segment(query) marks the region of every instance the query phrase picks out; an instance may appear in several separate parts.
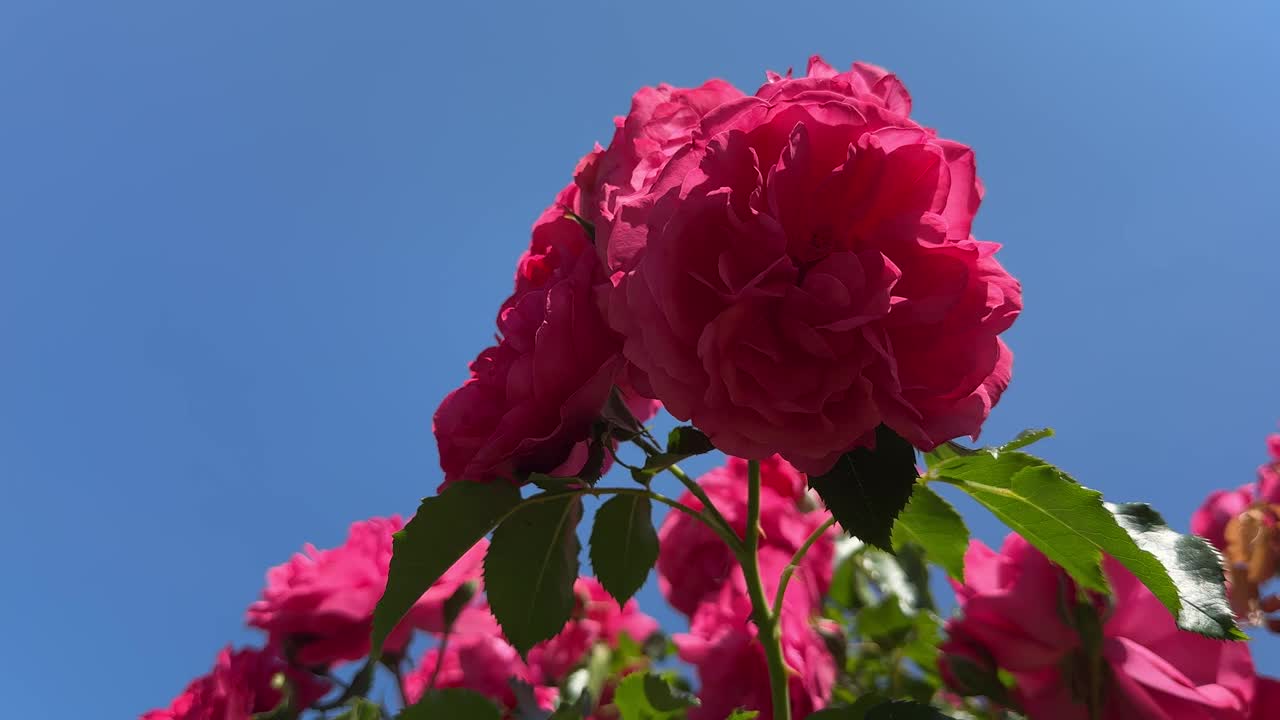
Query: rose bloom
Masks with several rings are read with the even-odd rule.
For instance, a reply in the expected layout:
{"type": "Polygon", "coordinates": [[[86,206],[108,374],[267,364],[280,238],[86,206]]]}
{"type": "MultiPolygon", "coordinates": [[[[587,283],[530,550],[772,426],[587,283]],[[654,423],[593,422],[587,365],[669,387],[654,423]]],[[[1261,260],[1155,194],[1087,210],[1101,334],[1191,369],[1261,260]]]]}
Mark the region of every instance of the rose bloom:
{"type": "Polygon", "coordinates": [[[433,425],[446,484],[461,479],[486,481],[498,478],[517,480],[534,471],[570,477],[581,470],[588,456],[586,441],[616,381],[630,410],[642,423],[656,413],[657,403],[626,388],[620,338],[607,327],[597,303],[595,287],[605,279],[585,228],[566,214],[578,209],[578,189],[570,184],[534,224],[530,246],[518,262],[513,294],[503,303],[498,318],[499,343],[484,350],[471,364],[471,378],[445,398],[434,415],[433,425]]]}
{"type": "MultiPolygon", "coordinates": [[[[659,531],[659,556],[656,564],[660,590],[673,607],[691,617],[703,599],[716,593],[737,569],[737,562],[722,540],[701,523],[680,512],[667,513],[659,531]]],[[[805,507],[811,504],[806,494],[806,478],[778,456],[771,456],[761,462],[761,555],[782,557],[784,566],[812,532],[830,516],[824,512],[806,512],[805,507]]],[[[741,538],[745,536],[747,461],[730,457],[725,466],[709,471],[697,481],[741,538]]],[[[789,587],[788,595],[804,593],[812,606],[818,604],[830,585],[834,552],[834,533],[823,537],[810,548],[789,587]]],[[[701,511],[702,503],[687,490],[678,501],[691,508],[701,511]]],[[[764,580],[771,594],[779,576],[766,574],[764,580]]]]}
{"type": "Polygon", "coordinates": [[[575,583],[577,606],[573,617],[556,637],[538,644],[528,653],[528,664],[536,680],[550,684],[556,684],[584,659],[596,642],[603,642],[615,647],[621,635],[625,634],[637,644],[642,644],[659,629],[657,621],[639,610],[638,604],[633,597],[621,607],[594,577],[580,577],[575,583]]]}
{"type": "MultiPolygon", "coordinates": [[[[689,720],[722,720],[736,708],[761,711],[759,720],[769,720],[773,717],[768,667],[762,646],[756,640],[757,629],[751,619],[751,605],[739,570],[733,581],[725,584],[712,596],[704,599],[692,616],[689,633],[673,636],[680,659],[694,666],[698,674],[700,706],[689,711],[689,720]]],[[[815,611],[803,594],[788,590],[780,618],[781,640],[784,660],[788,668],[792,714],[796,718],[803,718],[826,705],[835,679],[835,663],[822,638],[815,630],[815,611]]],[[[789,558],[761,554],[761,573],[766,577],[778,577],[789,558]]]]}
{"type": "Polygon", "coordinates": [[[923,450],[960,435],[976,436],[1010,379],[1012,355],[999,337],[1021,310],[1021,287],[993,257],[999,245],[973,240],[969,231],[982,194],[971,150],[911,121],[909,96],[894,76],[863,63],[842,74],[814,57],[805,78],[773,76],[754,96],[740,97],[723,89],[677,103],[679,112],[647,113],[648,104],[638,97],[609,148],[577,181],[608,226],[596,242],[611,282],[603,292],[610,325],[625,337],[623,355],[633,364],[635,389],[706,432],[729,455],[758,459],[777,452],[806,473],[824,473],[844,451],[868,443],[882,422],[923,450]]]}
{"type": "Polygon", "coordinates": [[[1268,677],[1260,676],[1256,678],[1252,714],[1249,716],[1250,720],[1274,720],[1280,710],[1280,681],[1268,677]]]}
{"type": "MultiPolygon", "coordinates": [[[[427,650],[414,668],[405,674],[403,684],[406,699],[411,703],[418,702],[435,676],[435,688],[461,688],[474,691],[487,697],[509,712],[517,708],[517,698],[511,683],[513,679],[533,685],[533,675],[516,650],[506,642],[497,623],[486,605],[478,602],[460,612],[442,657],[440,646],[427,650]]],[[[558,693],[555,687],[534,685],[534,693],[539,706],[549,711],[554,706],[558,693]]]]}
{"type": "MultiPolygon", "coordinates": [[[[353,523],[344,545],[322,551],[310,545],[286,562],[267,571],[267,587],[247,611],[248,624],[268,632],[272,642],[284,648],[294,662],[309,667],[326,667],[336,662],[362,659],[369,651],[374,609],[386,586],[392,550],[392,534],[404,527],[398,515],[353,523]]],[[[385,653],[400,653],[411,638],[413,628],[435,631],[443,630],[443,604],[463,583],[480,580],[487,541],[483,540],[456,562],[421,598],[386,640],[385,653]]]]}
{"type": "Polygon", "coordinates": [[[192,681],[167,709],[153,710],[142,715],[142,720],[250,720],[254,714],[272,711],[283,699],[282,691],[273,686],[273,679],[283,672],[294,696],[296,707],[308,707],[328,691],[329,684],[303,671],[288,668],[283,660],[271,652],[254,649],[233,650],[228,646],[219,653],[214,668],[209,674],[192,681]]]}
{"type": "Polygon", "coordinates": [[[1242,485],[1234,490],[1218,490],[1210,494],[1192,516],[1191,523],[1192,532],[1207,539],[1220,550],[1226,550],[1225,528],[1230,521],[1241,514],[1256,501],[1272,504],[1280,503],[1280,472],[1276,472],[1280,464],[1280,434],[1272,434],[1267,438],[1268,448],[1271,458],[1271,462],[1258,468],[1257,483],[1242,485]]]}
{"type": "MultiPolygon", "coordinates": [[[[1031,718],[1051,720],[1088,720],[1088,708],[1072,689],[1082,681],[1067,675],[1079,672],[1084,660],[1079,633],[1063,619],[1077,593],[1069,577],[1022,538],[1010,534],[998,554],[974,540],[965,557],[965,584],[954,583],[961,615],[947,624],[950,637],[960,639],[966,659],[985,658],[1015,676],[1016,696],[1031,718]]],[[[1102,630],[1103,705],[1101,720],[1245,720],[1250,710],[1256,680],[1247,644],[1220,641],[1179,630],[1169,612],[1136,578],[1113,559],[1106,558],[1105,569],[1114,592],[1113,607],[1100,607],[1102,630]]]]}

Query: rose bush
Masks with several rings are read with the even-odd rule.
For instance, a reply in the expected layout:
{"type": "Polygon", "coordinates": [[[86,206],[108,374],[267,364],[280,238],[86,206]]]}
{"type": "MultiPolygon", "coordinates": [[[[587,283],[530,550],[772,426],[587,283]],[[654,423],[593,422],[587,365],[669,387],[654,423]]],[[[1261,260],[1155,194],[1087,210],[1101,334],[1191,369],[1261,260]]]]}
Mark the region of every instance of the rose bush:
{"type": "Polygon", "coordinates": [[[751,96],[718,79],[689,89],[663,85],[638,91],[609,144],[580,159],[571,182],[536,222],[497,320],[497,339],[470,364],[470,378],[443,399],[432,420],[444,480],[406,525],[396,516],[356,522],[341,547],[305,550],[272,570],[245,620],[265,635],[261,649],[224,650],[212,671],[144,720],[419,720],[725,720],[908,716],[1048,720],[1132,718],[1246,720],[1280,717],[1279,682],[1257,674],[1233,613],[1255,625],[1280,602],[1258,589],[1280,569],[1280,522],[1266,505],[1280,499],[1280,435],[1256,486],[1215,493],[1193,517],[1193,527],[1226,551],[1232,587],[1229,605],[1221,558],[1204,539],[1179,534],[1147,505],[1114,505],[1025,449],[1052,431],[1026,432],[1003,446],[970,449],[948,441],[977,434],[1010,380],[1012,354],[1000,338],[1021,311],[1021,286],[994,258],[998,245],[974,239],[972,225],[983,193],[971,149],[913,121],[910,95],[894,75],[866,63],[841,73],[815,56],[803,78],[775,73],[751,96]],[[998,553],[975,541],[938,486],[962,492],[1026,536],[1010,535],[998,553]],[[657,591],[689,624],[668,637],[636,600],[655,568],[657,591]],[[929,562],[951,575],[958,612],[948,621],[930,583],[929,562]],[[694,481],[678,465],[715,447],[732,456],[694,481]],[[663,406],[694,425],[675,428],[664,442],[645,424],[663,406]],[[584,537],[594,577],[580,573],[584,537]]]}

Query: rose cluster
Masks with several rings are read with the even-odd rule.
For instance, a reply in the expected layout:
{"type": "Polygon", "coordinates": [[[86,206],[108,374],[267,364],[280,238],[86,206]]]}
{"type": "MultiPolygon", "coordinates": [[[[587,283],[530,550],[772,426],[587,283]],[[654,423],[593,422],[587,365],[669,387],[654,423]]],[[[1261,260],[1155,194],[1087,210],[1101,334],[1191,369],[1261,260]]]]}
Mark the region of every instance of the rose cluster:
{"type": "MultiPolygon", "coordinates": [[[[249,720],[253,714],[271,712],[286,703],[294,714],[325,707],[322,699],[337,685],[335,668],[368,657],[374,609],[387,583],[393,533],[404,527],[399,517],[354,522],[343,546],[322,550],[309,545],[285,563],[270,569],[261,596],[247,611],[247,624],[265,633],[263,647],[221,651],[212,672],[192,682],[167,708],[146,713],[143,720],[249,720]]],[[[385,643],[384,662],[400,665],[416,633],[433,643],[401,680],[405,700],[416,701],[428,687],[472,689],[512,711],[517,707],[516,687],[524,686],[541,707],[550,708],[556,700],[559,683],[598,642],[615,647],[625,635],[635,644],[642,644],[659,629],[655,620],[640,612],[634,600],[620,607],[592,577],[580,577],[575,586],[579,606],[574,618],[559,635],[536,646],[523,661],[503,636],[480,593],[481,565],[487,543],[481,540],[424,593],[385,643]],[[454,618],[445,617],[450,598],[466,599],[454,618]]]]}
{"type": "MultiPolygon", "coordinates": [[[[751,620],[752,609],[741,568],[723,542],[707,528],[680,512],[669,513],[659,532],[660,551],[657,563],[660,590],[671,605],[690,619],[690,632],[673,637],[680,658],[696,669],[701,688],[701,706],[690,713],[691,720],[721,720],[737,708],[761,711],[760,720],[771,720],[770,687],[765,657],[751,620]]],[[[833,574],[834,531],[821,535],[802,559],[786,591],[779,622],[783,655],[790,672],[792,715],[801,719],[827,704],[836,672],[835,663],[821,636],[822,608],[833,574]]],[[[829,518],[806,493],[805,477],[777,455],[761,463],[761,544],[758,563],[767,597],[774,598],[784,569],[807,538],[829,518]]],[[[740,538],[746,534],[746,500],[741,490],[747,481],[747,463],[732,457],[725,466],[711,471],[698,480],[699,485],[740,538]]],[[[702,504],[690,491],[679,499],[687,507],[701,510],[702,504]]]]}
{"type": "MultiPolygon", "coordinates": [[[[957,594],[957,616],[946,625],[948,640],[941,648],[940,670],[949,687],[964,695],[984,695],[1022,710],[1031,718],[1124,720],[1140,718],[1155,720],[1268,720],[1280,712],[1280,681],[1256,674],[1247,644],[1215,640],[1180,630],[1156,597],[1116,560],[1106,557],[1103,566],[1113,592],[1108,598],[1083,590],[1063,571],[1021,537],[1011,533],[997,552],[973,540],[964,559],[965,582],[951,582],[957,594]],[[1003,688],[997,670],[1012,676],[1013,688],[1003,688]]],[[[1258,598],[1258,587],[1276,573],[1280,537],[1275,530],[1275,506],[1280,500],[1280,433],[1267,438],[1270,461],[1259,468],[1257,484],[1213,492],[1191,518],[1192,529],[1224,552],[1232,604],[1243,620],[1260,611],[1280,611],[1280,598],[1258,598]]]]}

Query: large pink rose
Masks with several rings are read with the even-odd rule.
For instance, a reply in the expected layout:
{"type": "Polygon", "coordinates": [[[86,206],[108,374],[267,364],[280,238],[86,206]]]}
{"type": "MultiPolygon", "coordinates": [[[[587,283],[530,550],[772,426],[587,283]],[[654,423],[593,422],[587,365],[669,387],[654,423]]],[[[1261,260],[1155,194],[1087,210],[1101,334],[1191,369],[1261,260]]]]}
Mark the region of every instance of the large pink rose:
{"type": "MultiPolygon", "coordinates": [[[[978,649],[1015,677],[1017,697],[1030,717],[1051,720],[1087,720],[1088,708],[1074,692],[1071,675],[1084,661],[1079,633],[1064,620],[1064,608],[1074,601],[1076,590],[1068,576],[1019,536],[1010,535],[998,554],[974,540],[966,556],[966,583],[956,587],[961,616],[948,624],[948,633],[963,640],[967,655],[978,649]]],[[[1118,563],[1108,557],[1104,565],[1114,593],[1111,607],[1104,598],[1097,598],[1104,637],[1101,649],[1104,677],[1103,720],[1246,720],[1254,692],[1254,671],[1246,644],[1218,641],[1178,630],[1172,617],[1148,589],[1118,563]]]]}
{"type": "Polygon", "coordinates": [[[586,457],[585,444],[621,369],[620,338],[609,330],[601,314],[593,287],[605,279],[587,233],[581,224],[566,215],[577,206],[577,189],[570,185],[534,225],[530,247],[518,263],[514,294],[503,303],[498,319],[499,343],[484,350],[471,365],[471,378],[445,398],[435,414],[433,424],[446,484],[461,479],[484,481],[500,478],[515,480],[532,471],[571,475],[578,471],[586,457]]]}
{"type": "MultiPolygon", "coordinates": [[[[248,607],[247,623],[268,633],[273,643],[283,648],[295,662],[308,667],[324,667],[339,661],[360,659],[369,653],[373,611],[385,588],[392,551],[392,534],[404,526],[398,515],[353,523],[344,545],[323,551],[310,545],[286,562],[267,571],[267,584],[260,599],[248,607]]],[[[415,627],[436,632],[443,629],[443,604],[462,583],[480,580],[487,541],[483,540],[456,562],[420,599],[386,641],[385,651],[398,654],[407,644],[415,627]]]]}
{"type": "Polygon", "coordinates": [[[165,709],[153,710],[142,715],[142,720],[250,720],[254,714],[272,711],[283,699],[281,691],[273,686],[273,679],[283,672],[299,707],[308,707],[328,691],[328,683],[306,672],[288,668],[283,660],[271,652],[253,649],[233,650],[229,646],[219,653],[214,668],[210,673],[195,680],[165,709]]]}
{"type": "Polygon", "coordinates": [[[753,96],[730,100],[708,112],[678,148],[662,152],[662,167],[631,194],[618,197],[611,228],[601,247],[612,282],[605,292],[610,325],[625,336],[624,355],[634,365],[637,390],[660,400],[674,416],[692,421],[729,455],[760,459],[777,451],[805,472],[825,472],[843,452],[866,442],[882,423],[925,450],[960,435],[975,436],[1010,379],[1012,354],[999,338],[1021,310],[1020,285],[993,258],[998,245],[972,239],[970,229],[981,195],[972,151],[910,121],[908,96],[894,77],[865,64],[839,74],[815,58],[805,79],[775,77],[753,96]]]}
{"type": "Polygon", "coordinates": [[[659,628],[657,621],[640,611],[634,597],[621,607],[594,578],[581,577],[575,583],[578,605],[573,618],[556,637],[538,644],[528,653],[528,664],[536,680],[555,685],[564,678],[570,670],[585,658],[593,646],[599,641],[615,646],[620,636],[625,633],[636,643],[642,643],[659,628]]]}
{"type": "MultiPolygon", "coordinates": [[[[691,617],[704,599],[716,593],[737,571],[737,562],[723,541],[701,523],[680,512],[669,512],[659,530],[659,554],[657,565],[660,589],[671,605],[691,617]]],[[[825,512],[805,510],[812,505],[806,497],[804,476],[779,457],[773,456],[761,462],[761,493],[762,555],[782,557],[784,566],[812,532],[829,517],[825,512]]],[[[706,473],[697,480],[714,504],[741,537],[745,536],[747,461],[730,457],[726,465],[706,473]]],[[[788,589],[788,601],[794,596],[803,596],[810,607],[816,607],[829,587],[834,553],[834,532],[823,537],[810,548],[788,589]]],[[[679,498],[682,504],[700,511],[703,504],[687,491],[679,498]]],[[[771,594],[778,581],[779,574],[766,573],[763,579],[771,594]]]]}
{"type": "MultiPolygon", "coordinates": [[[[427,650],[414,668],[405,675],[403,685],[406,698],[410,703],[418,702],[435,676],[435,688],[465,688],[484,695],[508,711],[516,709],[517,699],[511,684],[512,679],[533,684],[533,676],[515,649],[504,640],[498,625],[486,606],[481,603],[466,608],[460,615],[443,653],[439,646],[427,650]]],[[[545,709],[553,708],[557,693],[554,687],[534,685],[534,692],[539,705],[545,709]]]]}
{"type": "MultiPolygon", "coordinates": [[[[738,573],[738,581],[724,584],[714,595],[704,599],[691,618],[690,632],[672,637],[680,658],[694,666],[698,674],[700,706],[689,712],[690,720],[723,720],[735,707],[761,711],[760,720],[769,720],[773,717],[767,664],[762,647],[756,640],[756,627],[751,620],[751,605],[738,573]]],[[[789,590],[780,619],[781,639],[784,659],[789,669],[792,717],[803,718],[827,704],[836,674],[835,663],[822,638],[813,627],[817,619],[789,590]]],[[[777,577],[787,561],[761,554],[762,574],[777,577]]]]}

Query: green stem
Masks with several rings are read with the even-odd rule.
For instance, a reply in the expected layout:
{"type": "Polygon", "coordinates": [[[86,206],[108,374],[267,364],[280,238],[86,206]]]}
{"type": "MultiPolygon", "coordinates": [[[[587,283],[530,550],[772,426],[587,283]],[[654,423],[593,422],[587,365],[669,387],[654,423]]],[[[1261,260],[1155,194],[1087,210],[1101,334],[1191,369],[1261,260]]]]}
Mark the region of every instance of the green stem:
{"type": "Polygon", "coordinates": [[[753,609],[754,621],[758,629],[758,637],[764,649],[770,678],[773,718],[777,720],[791,720],[788,671],[782,653],[780,629],[777,615],[771,611],[762,583],[758,556],[760,533],[760,499],[761,487],[759,462],[753,460],[749,462],[747,521],[744,551],[736,554],[742,567],[753,609]]]}
{"type": "MultiPolygon", "coordinates": [[[[720,512],[700,485],[686,474],[677,464],[673,463],[663,468],[669,473],[680,481],[693,496],[699,500],[703,507],[703,513],[720,528],[712,528],[729,546],[735,554],[740,554],[743,547],[736,533],[727,520],[720,512]]],[[[631,440],[649,456],[657,455],[662,452],[656,442],[646,438],[641,434],[631,440]]]]}
{"type": "Polygon", "coordinates": [[[701,486],[687,475],[678,465],[673,464],[665,469],[675,477],[701,502],[705,512],[711,520],[720,525],[728,534],[729,538],[722,537],[729,545],[736,555],[746,550],[736,533],[725,517],[719,511],[701,486]]]}
{"type": "Polygon", "coordinates": [[[780,615],[786,590],[789,583],[794,573],[798,568],[804,557],[813,544],[823,536],[835,524],[836,520],[832,517],[813,531],[795,553],[783,571],[777,590],[772,612],[776,616],[780,615]]]}

